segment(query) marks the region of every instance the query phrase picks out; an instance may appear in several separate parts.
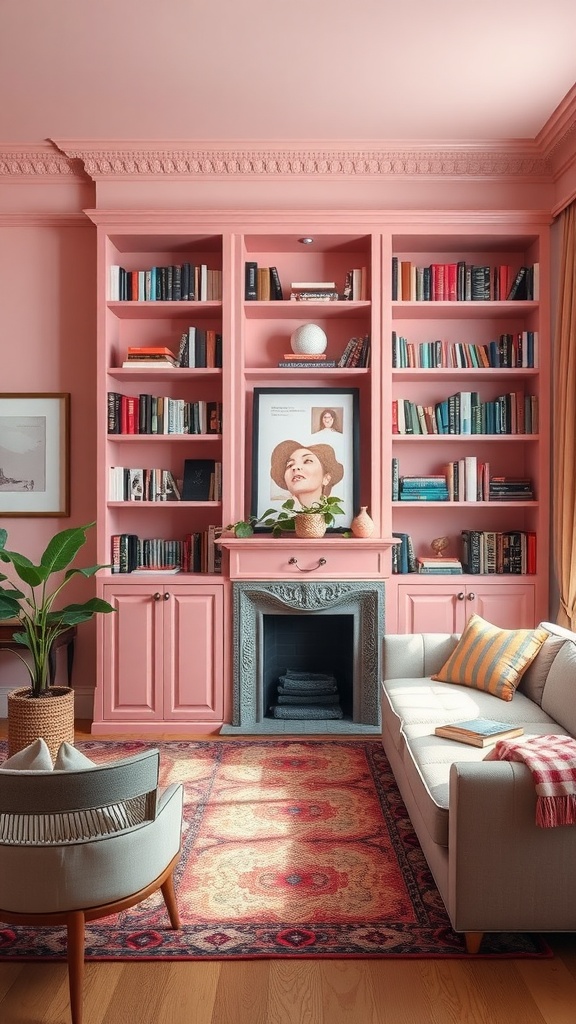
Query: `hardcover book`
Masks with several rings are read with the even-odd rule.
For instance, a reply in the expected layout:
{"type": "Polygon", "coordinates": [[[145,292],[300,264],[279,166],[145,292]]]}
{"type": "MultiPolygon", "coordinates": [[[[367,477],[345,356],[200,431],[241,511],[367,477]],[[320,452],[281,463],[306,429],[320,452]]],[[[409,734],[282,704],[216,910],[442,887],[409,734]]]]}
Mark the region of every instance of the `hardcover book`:
{"type": "Polygon", "coordinates": [[[206,501],[210,499],[211,487],[211,482],[215,469],[215,461],[211,459],[185,459],[184,466],[182,501],[206,501]]]}
{"type": "Polygon", "coordinates": [[[459,722],[436,727],[434,735],[479,747],[484,747],[495,742],[500,739],[517,737],[524,733],[523,727],[515,727],[510,724],[483,718],[479,718],[471,720],[459,722]]]}

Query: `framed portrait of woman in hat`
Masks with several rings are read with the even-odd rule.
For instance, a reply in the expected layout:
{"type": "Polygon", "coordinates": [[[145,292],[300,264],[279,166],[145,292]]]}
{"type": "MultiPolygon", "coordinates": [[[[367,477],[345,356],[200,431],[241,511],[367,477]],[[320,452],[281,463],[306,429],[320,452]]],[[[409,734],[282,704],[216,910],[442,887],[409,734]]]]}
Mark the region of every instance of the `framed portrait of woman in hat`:
{"type": "Polygon", "coordinates": [[[253,404],[252,487],[252,503],[251,514],[258,517],[268,508],[279,509],[287,499],[294,498],[297,507],[309,507],[323,495],[340,498],[345,514],[338,517],[337,533],[348,529],[359,505],[359,389],[255,388],[253,404]]]}

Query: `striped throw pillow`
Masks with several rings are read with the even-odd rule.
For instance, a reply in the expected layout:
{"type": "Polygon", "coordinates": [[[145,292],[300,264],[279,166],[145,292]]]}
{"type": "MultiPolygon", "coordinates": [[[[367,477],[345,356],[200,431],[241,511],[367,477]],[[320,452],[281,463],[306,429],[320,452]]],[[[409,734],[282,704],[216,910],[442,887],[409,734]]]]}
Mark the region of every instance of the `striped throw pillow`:
{"type": "Polygon", "coordinates": [[[488,692],[505,701],[511,701],[523,673],[535,658],[550,633],[543,628],[509,630],[498,628],[478,615],[472,615],[469,620],[454,651],[437,674],[431,676],[434,680],[468,686],[488,692]]]}

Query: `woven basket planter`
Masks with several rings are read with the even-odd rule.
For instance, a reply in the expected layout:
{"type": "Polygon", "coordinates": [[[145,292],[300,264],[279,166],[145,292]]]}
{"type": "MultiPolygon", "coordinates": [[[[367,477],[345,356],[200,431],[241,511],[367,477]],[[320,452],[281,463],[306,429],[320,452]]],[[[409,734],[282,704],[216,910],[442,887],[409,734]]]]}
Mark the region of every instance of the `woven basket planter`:
{"type": "Polygon", "coordinates": [[[294,524],[295,532],[296,536],[302,539],[311,538],[319,538],[324,536],[327,526],[323,515],[319,513],[307,513],[303,514],[296,514],[294,524]]]}
{"type": "Polygon", "coordinates": [[[61,742],[74,743],[74,690],[67,687],[50,687],[43,697],[31,697],[29,687],[15,690],[8,694],[8,756],[13,755],[39,738],[43,738],[47,744],[54,761],[61,742]]]}

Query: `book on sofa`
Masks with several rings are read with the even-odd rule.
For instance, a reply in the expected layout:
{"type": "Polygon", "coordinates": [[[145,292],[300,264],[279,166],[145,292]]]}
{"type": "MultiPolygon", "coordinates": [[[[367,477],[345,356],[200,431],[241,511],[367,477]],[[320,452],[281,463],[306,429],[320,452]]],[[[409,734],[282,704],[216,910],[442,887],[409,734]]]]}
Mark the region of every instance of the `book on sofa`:
{"type": "Polygon", "coordinates": [[[517,737],[524,733],[523,727],[515,727],[510,724],[484,718],[474,719],[435,727],[435,735],[476,746],[483,747],[500,739],[517,737]]]}

